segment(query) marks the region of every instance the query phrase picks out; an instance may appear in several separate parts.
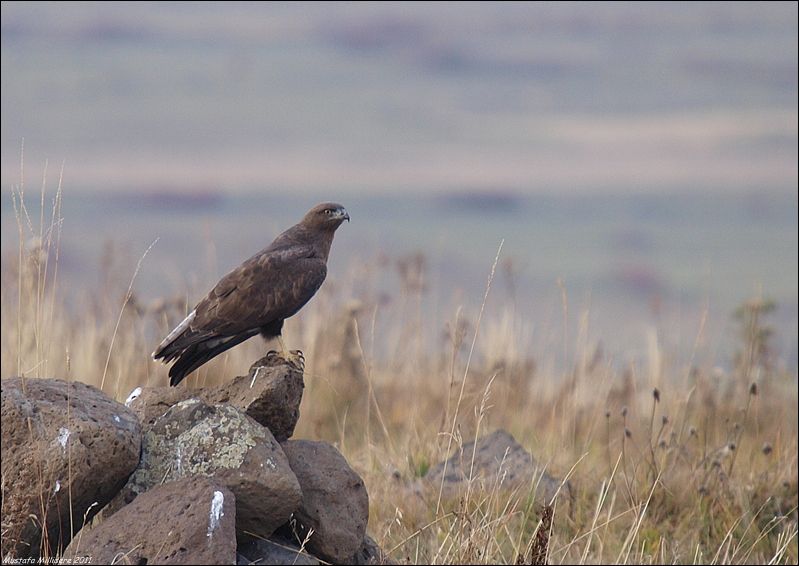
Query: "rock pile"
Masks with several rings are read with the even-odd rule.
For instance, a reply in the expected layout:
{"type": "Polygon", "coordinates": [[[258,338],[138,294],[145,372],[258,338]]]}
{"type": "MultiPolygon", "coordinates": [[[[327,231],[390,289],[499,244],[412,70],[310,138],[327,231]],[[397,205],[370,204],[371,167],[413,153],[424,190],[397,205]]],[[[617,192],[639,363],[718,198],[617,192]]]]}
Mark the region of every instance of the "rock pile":
{"type": "Polygon", "coordinates": [[[52,379],[10,379],[2,381],[3,557],[18,558],[60,555],[70,561],[89,559],[94,563],[225,564],[381,564],[389,560],[367,534],[369,499],[364,483],[335,447],[323,442],[290,440],[298,419],[303,387],[303,371],[279,358],[269,356],[255,362],[248,373],[220,386],[196,390],[184,388],[136,388],[123,406],[89,385],[52,379]],[[89,525],[91,517],[102,509],[102,521],[89,525]]]}

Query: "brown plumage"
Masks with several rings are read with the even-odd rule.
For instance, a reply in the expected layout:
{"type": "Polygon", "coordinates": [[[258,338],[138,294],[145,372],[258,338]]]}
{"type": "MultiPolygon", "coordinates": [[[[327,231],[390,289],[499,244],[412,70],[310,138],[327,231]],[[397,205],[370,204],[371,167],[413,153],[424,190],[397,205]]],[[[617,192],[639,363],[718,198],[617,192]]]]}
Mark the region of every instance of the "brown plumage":
{"type": "Polygon", "coordinates": [[[162,359],[167,363],[177,359],[169,372],[171,386],[176,385],[187,375],[219,354],[260,333],[266,339],[280,336],[284,320],[297,313],[311,298],[321,286],[327,274],[326,264],[335,231],[344,220],[349,221],[349,215],[341,205],[334,203],[322,203],[311,209],[299,223],[282,233],[267,247],[224,276],[208,294],[192,311],[164,340],[153,353],[153,359],[162,359]]]}

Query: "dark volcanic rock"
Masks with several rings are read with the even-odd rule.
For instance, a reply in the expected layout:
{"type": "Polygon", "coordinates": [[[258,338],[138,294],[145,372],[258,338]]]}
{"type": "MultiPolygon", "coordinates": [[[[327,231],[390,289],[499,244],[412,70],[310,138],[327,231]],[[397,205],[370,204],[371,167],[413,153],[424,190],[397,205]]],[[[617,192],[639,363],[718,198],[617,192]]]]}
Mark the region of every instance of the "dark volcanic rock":
{"type": "Polygon", "coordinates": [[[388,565],[396,564],[396,562],[390,559],[370,536],[366,535],[363,542],[362,546],[347,563],[355,566],[388,565]]]}
{"type": "Polygon", "coordinates": [[[235,499],[230,490],[213,480],[200,475],[157,486],[93,528],[88,527],[74,538],[62,557],[76,564],[234,564],[236,559],[235,499]],[[85,562],[81,558],[91,560],[85,562]]]}
{"type": "Polygon", "coordinates": [[[240,409],[257,422],[267,427],[277,440],[281,442],[291,437],[299,417],[299,408],[304,388],[303,373],[301,369],[277,356],[268,355],[255,362],[251,367],[248,375],[240,376],[219,386],[192,390],[185,387],[150,387],[138,388],[130,402],[131,407],[145,426],[151,424],[174,404],[191,397],[196,397],[211,405],[226,403],[240,409]]]}
{"type": "Polygon", "coordinates": [[[303,372],[294,365],[276,356],[272,355],[260,359],[252,365],[248,375],[236,377],[231,381],[215,388],[207,388],[201,396],[209,404],[228,403],[241,409],[257,422],[268,428],[279,442],[286,440],[292,436],[299,417],[299,409],[304,387],[303,372]]]}
{"type": "Polygon", "coordinates": [[[12,378],[2,380],[2,474],[3,482],[2,557],[38,556],[43,535],[40,524],[45,523],[49,553],[54,554],[71,540],[70,524],[74,524],[74,533],[81,528],[85,516],[88,520],[117,493],[139,462],[141,432],[138,420],[132,412],[94,387],[78,382],[69,382],[58,379],[33,379],[12,378]]]}
{"type": "MultiPolygon", "coordinates": [[[[533,487],[535,482],[539,482],[536,491],[536,498],[542,503],[550,501],[558,491],[561,481],[542,471],[542,467],[534,459],[507,431],[500,430],[476,440],[464,445],[450,458],[446,461],[446,473],[443,485],[445,497],[457,496],[468,483],[470,471],[474,482],[483,489],[490,490],[497,486],[510,489],[526,485],[533,487]]],[[[437,490],[441,487],[442,476],[445,472],[445,462],[441,462],[429,470],[423,479],[429,488],[437,490]]],[[[560,494],[570,495],[570,486],[567,481],[560,490],[560,494]]]]}
{"type": "Polygon", "coordinates": [[[298,482],[281,447],[268,430],[230,405],[210,406],[197,399],[188,399],[173,406],[143,433],[141,463],[104,515],[113,513],[140,494],[163,482],[195,475],[209,476],[227,487],[235,494],[237,503],[236,518],[239,532],[247,531],[265,537],[286,521],[299,506],[302,496],[298,482]]]}
{"type": "Polygon", "coordinates": [[[135,413],[144,428],[150,427],[160,417],[174,405],[181,401],[191,397],[192,391],[177,387],[137,387],[131,392],[126,401],[126,405],[135,413]]]}
{"type": "Polygon", "coordinates": [[[352,469],[337,449],[328,443],[304,440],[291,440],[284,443],[283,447],[292,469],[298,478],[303,494],[302,505],[295,514],[297,534],[302,541],[309,530],[314,529],[306,545],[310,552],[324,560],[336,563],[347,563],[362,546],[368,521],[369,505],[368,495],[362,479],[352,469]]]}
{"type": "Polygon", "coordinates": [[[306,551],[301,550],[298,546],[286,539],[274,535],[268,539],[252,539],[239,544],[237,564],[244,565],[254,564],[287,565],[303,565],[310,566],[320,564],[320,561],[306,551]]]}

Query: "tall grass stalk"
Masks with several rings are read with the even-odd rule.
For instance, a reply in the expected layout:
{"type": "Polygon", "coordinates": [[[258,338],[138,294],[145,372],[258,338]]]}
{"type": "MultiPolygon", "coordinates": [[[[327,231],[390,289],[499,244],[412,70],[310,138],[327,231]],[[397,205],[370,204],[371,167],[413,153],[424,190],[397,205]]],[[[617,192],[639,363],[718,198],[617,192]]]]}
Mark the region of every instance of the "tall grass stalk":
{"type": "MultiPolygon", "coordinates": [[[[589,332],[590,308],[566,294],[566,281],[552,281],[554,322],[549,326],[539,312],[520,311],[514,297],[525,290],[512,285],[512,296],[503,296],[497,272],[504,241],[498,247],[482,296],[471,298],[447,291],[449,303],[438,298],[434,311],[425,284],[435,279],[419,272],[425,261],[417,257],[353,258],[349,271],[333,273],[314,299],[284,326],[286,344],[306,352],[305,392],[295,436],[333,441],[363,478],[370,495],[369,532],[394,560],[421,563],[512,563],[518,559],[554,563],[797,563],[797,374],[766,359],[765,303],[751,303],[741,337],[741,361],[719,360],[705,350],[710,316],[705,304],[687,362],[663,347],[667,337],[652,334],[647,358],[623,363],[624,353],[604,353],[589,332]],[[453,496],[445,492],[443,482],[426,478],[428,471],[467,442],[499,428],[507,429],[537,460],[531,481],[509,485],[512,462],[504,454],[497,477],[481,477],[475,450],[462,456],[466,485],[453,496]],[[559,479],[560,496],[542,501],[545,472],[559,479]],[[659,402],[653,401],[653,386],[659,389],[659,402]],[[573,341],[567,328],[580,330],[573,341]],[[749,392],[756,377],[756,396],[749,392]]],[[[60,248],[62,231],[71,229],[61,214],[63,164],[56,192],[49,196],[44,176],[42,192],[33,202],[53,207],[43,213],[28,205],[24,176],[11,193],[19,244],[2,263],[2,376],[58,377],[95,384],[122,402],[136,385],[167,385],[167,368],[149,359],[154,346],[186,313],[212,279],[163,289],[161,297],[144,298],[136,285],[154,241],[136,261],[110,242],[107,262],[99,264],[100,286],[72,287],[60,248]]],[[[270,346],[254,338],[202,367],[184,386],[213,385],[243,374],[270,346]]],[[[45,495],[34,519],[40,523],[57,510],[45,495]]],[[[35,471],[45,493],[51,493],[45,469],[35,471]]],[[[84,510],[77,510],[63,531],[80,521],[84,510]]],[[[75,416],[66,411],[67,427],[75,416]]]]}

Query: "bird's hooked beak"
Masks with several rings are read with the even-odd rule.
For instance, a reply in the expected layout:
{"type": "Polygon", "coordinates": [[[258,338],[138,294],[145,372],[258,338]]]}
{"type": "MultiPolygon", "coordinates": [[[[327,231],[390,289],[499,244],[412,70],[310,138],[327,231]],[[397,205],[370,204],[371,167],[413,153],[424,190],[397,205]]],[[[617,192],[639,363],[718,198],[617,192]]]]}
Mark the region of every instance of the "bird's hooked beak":
{"type": "Polygon", "coordinates": [[[349,222],[350,221],[350,217],[347,211],[343,208],[339,208],[336,212],[337,218],[341,219],[342,221],[345,220],[349,222]]]}

